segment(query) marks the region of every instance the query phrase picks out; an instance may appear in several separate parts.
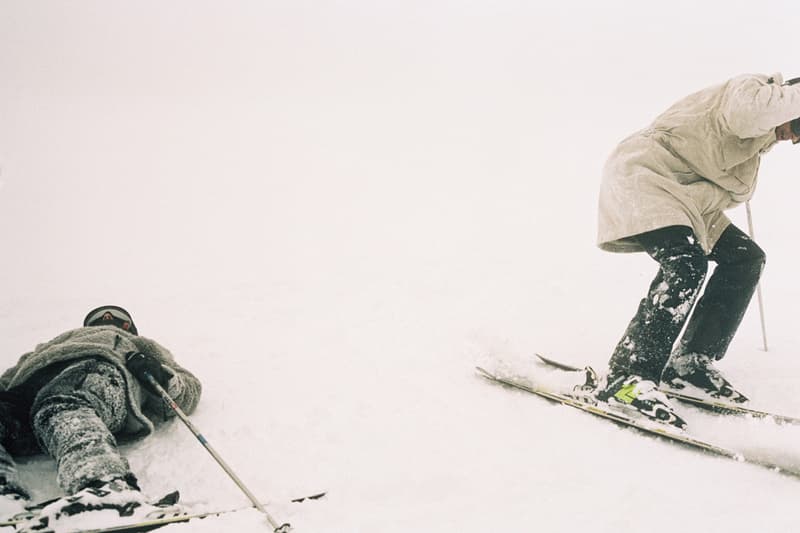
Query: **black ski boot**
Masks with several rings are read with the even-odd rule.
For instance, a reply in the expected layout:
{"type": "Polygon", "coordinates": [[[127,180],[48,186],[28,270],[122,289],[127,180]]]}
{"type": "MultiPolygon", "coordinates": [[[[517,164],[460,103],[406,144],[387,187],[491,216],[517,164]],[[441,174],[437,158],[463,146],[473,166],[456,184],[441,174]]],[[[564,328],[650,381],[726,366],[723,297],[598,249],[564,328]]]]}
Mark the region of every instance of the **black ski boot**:
{"type": "Polygon", "coordinates": [[[661,382],[664,389],[671,389],[692,396],[703,398],[707,397],[738,404],[747,402],[748,398],[735,389],[725,377],[713,366],[711,358],[702,354],[689,353],[672,355],[662,374],[661,382]]]}

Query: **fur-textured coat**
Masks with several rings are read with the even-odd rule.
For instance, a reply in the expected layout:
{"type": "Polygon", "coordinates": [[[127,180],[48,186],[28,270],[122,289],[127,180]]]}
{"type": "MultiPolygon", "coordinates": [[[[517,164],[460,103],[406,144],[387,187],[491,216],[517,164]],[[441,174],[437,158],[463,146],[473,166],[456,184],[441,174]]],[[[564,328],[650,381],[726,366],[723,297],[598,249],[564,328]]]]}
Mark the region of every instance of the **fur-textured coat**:
{"type": "Polygon", "coordinates": [[[0,390],[5,391],[22,386],[37,372],[49,366],[90,357],[99,358],[110,362],[119,368],[127,382],[128,414],[124,430],[119,434],[126,440],[150,434],[154,428],[153,421],[165,416],[175,416],[171,409],[164,409],[163,400],[146,391],[125,366],[125,356],[128,352],[137,351],[153,356],[172,371],[174,375],[169,381],[168,391],[178,406],[187,413],[191,413],[198,404],[201,393],[201,384],[193,374],[179,365],[169,351],[155,341],[141,336],[137,336],[113,326],[96,326],[79,328],[68,331],[47,342],[40,344],[31,352],[24,354],[15,366],[6,370],[0,378],[0,390]]]}
{"type": "Polygon", "coordinates": [[[642,249],[630,236],[673,225],[691,226],[700,244],[708,254],[730,222],[724,211],[749,199],[754,192],[761,155],[776,142],[775,128],[800,116],[800,85],[784,86],[781,74],[771,75],[743,75],[685,97],[661,115],[648,127],[623,140],[610,156],[604,168],[599,201],[598,245],[603,249],[615,252],[636,252],[642,249]]]}

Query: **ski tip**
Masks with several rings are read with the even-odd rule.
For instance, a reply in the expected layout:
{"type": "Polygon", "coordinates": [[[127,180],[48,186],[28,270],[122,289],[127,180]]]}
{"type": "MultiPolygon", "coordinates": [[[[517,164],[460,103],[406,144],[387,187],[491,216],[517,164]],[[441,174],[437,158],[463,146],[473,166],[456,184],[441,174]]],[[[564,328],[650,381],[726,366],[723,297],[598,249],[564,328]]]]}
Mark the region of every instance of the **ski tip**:
{"type": "Polygon", "coordinates": [[[319,493],[303,497],[297,498],[291,500],[292,503],[301,503],[308,500],[318,500],[326,496],[328,492],[321,492],[319,493]]]}
{"type": "Polygon", "coordinates": [[[490,372],[479,366],[476,366],[475,369],[476,371],[480,376],[492,379],[495,379],[495,376],[490,372]]]}
{"type": "Polygon", "coordinates": [[[538,353],[533,354],[542,362],[546,364],[560,368],[564,368],[568,366],[555,360],[538,353]]]}
{"type": "Polygon", "coordinates": [[[535,353],[535,356],[539,358],[542,362],[546,364],[566,371],[576,371],[583,370],[583,368],[578,367],[560,362],[553,359],[547,357],[539,353],[535,353]]]}
{"type": "Polygon", "coordinates": [[[167,494],[157,501],[154,505],[161,507],[165,506],[169,506],[177,504],[180,499],[180,493],[177,489],[167,494]]]}

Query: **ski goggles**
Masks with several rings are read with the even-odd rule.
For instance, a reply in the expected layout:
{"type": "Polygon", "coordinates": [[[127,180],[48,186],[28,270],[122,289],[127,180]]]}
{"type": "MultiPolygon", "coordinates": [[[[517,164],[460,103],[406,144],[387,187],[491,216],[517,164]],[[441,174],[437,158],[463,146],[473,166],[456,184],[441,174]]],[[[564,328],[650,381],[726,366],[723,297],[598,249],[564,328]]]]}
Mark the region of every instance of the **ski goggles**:
{"type": "Polygon", "coordinates": [[[113,325],[137,335],[138,333],[131,316],[125,309],[117,306],[103,306],[89,312],[84,320],[84,327],[100,325],[106,324],[113,325]]]}

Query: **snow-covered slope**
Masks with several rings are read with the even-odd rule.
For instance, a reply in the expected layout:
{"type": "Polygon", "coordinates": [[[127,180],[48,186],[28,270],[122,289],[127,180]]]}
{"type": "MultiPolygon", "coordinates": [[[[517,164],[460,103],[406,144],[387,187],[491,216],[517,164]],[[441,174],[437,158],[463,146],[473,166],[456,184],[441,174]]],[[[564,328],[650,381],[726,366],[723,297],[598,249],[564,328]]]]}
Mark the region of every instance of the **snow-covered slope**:
{"type": "MultiPolygon", "coordinates": [[[[613,145],[682,95],[740,72],[780,70],[792,76],[793,48],[776,46],[778,35],[794,33],[797,7],[783,3],[779,18],[725,2],[706,8],[674,1],[655,10],[623,2],[536,4],[509,2],[230,2],[226,3],[87,1],[74,4],[15,0],[0,5],[0,181],[0,345],[5,366],[38,343],[78,324],[88,309],[109,301],[130,308],[141,333],[163,343],[204,382],[204,397],[192,420],[254,493],[300,532],[621,531],[792,531],[799,481],[754,467],[711,458],[482,381],[472,373],[476,363],[499,358],[525,364],[537,350],[573,363],[603,366],[655,271],[648,257],[604,254],[594,248],[595,204],[601,164],[613,145]],[[290,507],[281,501],[326,489],[327,499],[290,507]]],[[[764,283],[770,350],[763,352],[755,305],[721,366],[731,380],[764,406],[800,415],[795,383],[800,367],[794,312],[798,295],[794,210],[799,152],[792,146],[777,146],[762,162],[760,187],[753,205],[757,235],[769,258],[764,283]]],[[[155,495],[177,487],[196,508],[240,506],[248,502],[183,425],[173,421],[149,439],[124,448],[146,491],[155,495]]],[[[733,443],[765,448],[793,462],[797,433],[699,415],[698,432],[733,443]]],[[[164,529],[168,531],[266,531],[264,520],[255,511],[164,529]]],[[[52,462],[41,458],[23,462],[24,478],[38,499],[57,495],[52,462]]]]}

